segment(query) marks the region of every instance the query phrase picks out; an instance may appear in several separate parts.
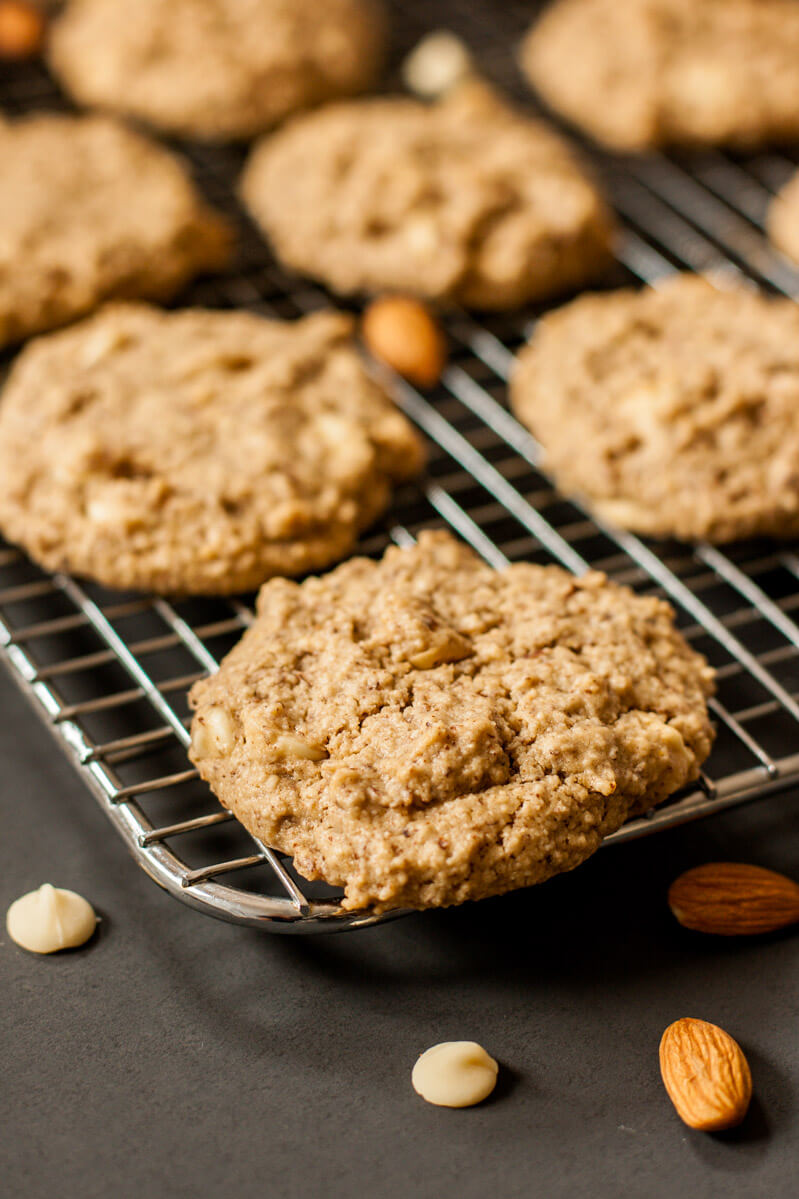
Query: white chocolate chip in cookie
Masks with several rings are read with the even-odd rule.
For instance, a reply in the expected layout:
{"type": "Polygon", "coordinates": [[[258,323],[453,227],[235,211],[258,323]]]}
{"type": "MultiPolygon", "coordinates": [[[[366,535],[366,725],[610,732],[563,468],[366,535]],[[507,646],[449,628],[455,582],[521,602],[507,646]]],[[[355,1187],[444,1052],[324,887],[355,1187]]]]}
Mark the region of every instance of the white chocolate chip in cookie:
{"type": "Polygon", "coordinates": [[[412,1084],[416,1092],[428,1102],[435,1105],[455,1108],[471,1106],[480,1103],[494,1090],[498,1073],[498,1064],[478,1043],[470,1041],[455,1041],[441,1043],[430,1048],[419,1057],[412,1071],[412,1084]]]}
{"type": "Polygon", "coordinates": [[[473,65],[469,50],[456,35],[446,30],[439,30],[431,33],[419,42],[402,64],[402,78],[409,90],[422,98],[435,98],[444,94],[464,78],[472,73],[473,65]]]}
{"type": "Polygon", "coordinates": [[[314,761],[319,761],[328,757],[327,751],[322,747],[311,743],[301,738],[291,734],[280,734],[274,744],[274,753],[276,757],[284,759],[304,759],[314,761]]]}
{"type": "Polygon", "coordinates": [[[98,327],[82,346],[81,357],[81,363],[84,368],[92,367],[105,359],[116,350],[121,348],[128,343],[129,338],[126,332],[120,327],[106,325],[98,327]]]}
{"type": "Polygon", "coordinates": [[[233,746],[235,738],[235,727],[230,713],[223,706],[217,705],[208,709],[196,722],[192,734],[192,748],[194,753],[202,757],[219,757],[230,751],[233,746]]]}
{"type": "Polygon", "coordinates": [[[75,892],[45,884],[37,890],[24,895],[9,906],[6,919],[7,932],[15,943],[32,952],[46,954],[84,944],[92,935],[96,927],[97,917],[91,905],[75,892]]]}

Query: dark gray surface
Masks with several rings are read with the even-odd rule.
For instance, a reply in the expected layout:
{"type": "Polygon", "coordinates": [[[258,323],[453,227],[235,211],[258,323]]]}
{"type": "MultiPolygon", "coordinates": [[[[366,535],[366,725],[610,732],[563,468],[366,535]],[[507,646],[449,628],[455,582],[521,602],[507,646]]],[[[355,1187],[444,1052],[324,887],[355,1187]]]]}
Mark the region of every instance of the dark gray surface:
{"type": "Polygon", "coordinates": [[[85,950],[40,960],[1,938],[0,1009],[4,1013],[3,1084],[0,1094],[0,1191],[14,1197],[290,1197],[514,1197],[793,1196],[799,1143],[797,1015],[799,1008],[799,934],[737,942],[706,940],[676,927],[664,904],[668,881],[688,865],[714,858],[751,860],[799,875],[799,802],[791,794],[648,841],[604,851],[577,872],[531,892],[338,937],[283,939],[218,924],[165,897],[130,860],[94,802],[0,671],[0,770],[1,906],[44,881],[77,889],[103,913],[101,933],[85,950]],[[659,1082],[656,1047],[664,1025],[684,1014],[718,1021],[742,1042],[752,1064],[757,1100],[740,1132],[714,1137],[690,1132],[677,1121],[659,1082]],[[416,1055],[435,1041],[476,1038],[503,1062],[502,1080],[494,1097],[480,1108],[457,1112],[427,1107],[411,1090],[409,1074],[416,1055]]]}

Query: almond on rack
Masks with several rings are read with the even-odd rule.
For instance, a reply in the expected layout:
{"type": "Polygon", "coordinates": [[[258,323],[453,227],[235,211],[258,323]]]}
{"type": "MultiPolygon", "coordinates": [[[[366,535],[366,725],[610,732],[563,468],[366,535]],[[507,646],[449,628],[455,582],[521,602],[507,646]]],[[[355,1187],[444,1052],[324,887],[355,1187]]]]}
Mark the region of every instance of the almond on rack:
{"type": "Polygon", "coordinates": [[[660,1043],[660,1069],[666,1090],[680,1118],[689,1126],[700,1131],[718,1131],[738,1125],[746,1115],[752,1095],[752,1081],[748,1063],[739,1045],[729,1034],[714,1024],[695,1018],[681,1018],[666,1028],[660,1043]]]}
{"type": "Polygon", "coordinates": [[[21,0],[0,0],[0,59],[25,59],[33,56],[40,50],[44,38],[45,22],[42,13],[34,6],[21,0]]]}
{"type": "Polygon", "coordinates": [[[760,867],[741,863],[709,863],[687,871],[676,879],[669,889],[668,898],[669,907],[680,924],[692,930],[724,936],[750,935],[775,931],[799,921],[799,885],[783,875],[760,867]]]}
{"type": "Polygon", "coordinates": [[[374,357],[387,364],[410,381],[424,388],[433,387],[438,381],[446,364],[447,350],[444,334],[426,307],[419,300],[399,295],[379,297],[369,305],[363,316],[362,329],[365,344],[374,357]]]}

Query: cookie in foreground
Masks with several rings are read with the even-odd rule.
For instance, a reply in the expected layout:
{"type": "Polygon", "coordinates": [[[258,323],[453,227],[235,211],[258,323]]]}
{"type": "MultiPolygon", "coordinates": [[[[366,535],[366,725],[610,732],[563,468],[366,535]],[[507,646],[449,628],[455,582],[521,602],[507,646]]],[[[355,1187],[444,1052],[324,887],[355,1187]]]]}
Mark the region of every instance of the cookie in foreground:
{"type": "Polygon", "coordinates": [[[555,0],[533,27],[522,46],[522,66],[530,82],[551,107],[600,142],[616,150],[639,151],[663,145],[727,145],[747,148],[799,137],[799,6],[788,0],[555,0]]]}
{"type": "Polygon", "coordinates": [[[289,113],[370,88],[376,80],[384,57],[385,21],[380,0],[222,0],[135,0],[135,15],[122,15],[119,0],[69,0],[62,15],[55,21],[50,40],[50,65],[61,83],[78,103],[133,116],[155,127],[185,136],[225,140],[251,137],[285,118],[289,113]]]}
{"type": "Polygon", "coordinates": [[[58,326],[87,313],[107,298],[169,300],[196,274],[226,265],[233,235],[225,220],[205,204],[181,161],[164,148],[108,117],[92,116],[79,117],[48,113],[0,123],[0,226],[2,230],[2,269],[0,273],[0,346],[58,326]]]}
{"type": "Polygon", "coordinates": [[[586,295],[543,318],[519,356],[510,386],[513,409],[544,447],[544,464],[564,494],[582,497],[601,518],[643,534],[722,543],[759,535],[790,538],[799,535],[799,309],[792,300],[766,297],[743,287],[720,291],[701,278],[687,274],[670,277],[655,288],[586,295]]]}
{"type": "Polygon", "coordinates": [[[677,632],[669,605],[612,584],[596,572],[577,580],[560,568],[518,564],[496,572],[448,534],[425,532],[411,549],[390,548],[380,561],[358,558],[300,584],[274,579],[260,590],[256,620],[214,675],[194,685],[191,759],[224,806],[265,843],[291,855],[301,875],[344,887],[346,909],[426,908],[464,902],[534,884],[578,865],[630,816],[662,801],[697,776],[713,740],[706,703],[714,674],[677,632]]]}
{"type": "Polygon", "coordinates": [[[506,309],[569,290],[599,278],[611,262],[612,220],[599,191],[565,140],[543,122],[513,110],[479,80],[467,80],[432,105],[397,96],[339,103],[297,118],[254,148],[241,183],[242,198],[285,264],[327,284],[339,294],[392,290],[475,308],[506,309]]]}
{"type": "Polygon", "coordinates": [[[413,428],[366,372],[352,339],[352,320],[341,313],[324,312],[293,322],[268,320],[252,313],[193,309],[166,312],[143,304],[110,305],[79,325],[31,342],[15,362],[0,402],[0,530],[45,567],[89,576],[109,586],[179,593],[227,593],[252,589],[274,574],[292,575],[327,566],[352,551],[358,536],[388,505],[393,485],[418,472],[424,449],[413,428]]]}

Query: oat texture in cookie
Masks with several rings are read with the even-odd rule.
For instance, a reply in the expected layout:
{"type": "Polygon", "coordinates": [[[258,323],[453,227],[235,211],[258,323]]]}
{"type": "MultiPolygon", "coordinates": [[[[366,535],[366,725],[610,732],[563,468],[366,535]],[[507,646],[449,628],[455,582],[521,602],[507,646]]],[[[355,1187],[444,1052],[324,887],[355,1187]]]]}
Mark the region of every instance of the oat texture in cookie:
{"type": "Polygon", "coordinates": [[[0,529],[45,566],[88,575],[110,586],[182,593],[228,593],[253,588],[274,574],[293,575],[324,566],[351,552],[359,533],[387,507],[393,483],[415,474],[423,461],[420,441],[409,424],[366,373],[351,339],[351,318],[328,311],[293,322],[271,321],[247,312],[163,311],[144,305],[112,304],[79,325],[31,342],[15,362],[0,403],[0,529]]]}
{"type": "Polygon", "coordinates": [[[244,200],[283,261],[294,269],[320,279],[341,294],[395,289],[446,302],[491,309],[508,308],[583,284],[601,274],[610,259],[611,222],[603,200],[565,142],[546,125],[512,110],[479,80],[467,80],[430,106],[407,98],[380,98],[337,104],[296,119],[255,148],[241,182],[244,200]]]}
{"type": "Polygon", "coordinates": [[[160,147],[109,118],[46,114],[0,123],[0,346],[80,317],[108,297],[169,299],[199,271],[221,267],[228,257],[231,238],[226,222],[203,203],[181,162],[160,147]]]}
{"type": "Polygon", "coordinates": [[[69,0],[64,13],[55,23],[50,43],[50,63],[64,86],[79,103],[130,115],[177,134],[217,140],[248,138],[270,127],[295,111],[364,90],[375,82],[383,59],[385,24],[381,0],[197,0],[135,0],[135,14],[122,18],[119,0],[69,0]]]}
{"type": "Polygon", "coordinates": [[[742,287],[721,292],[699,277],[680,274],[655,289],[587,295],[543,318],[518,360],[511,386],[513,408],[544,446],[546,466],[564,493],[584,497],[602,517],[645,534],[725,542],[760,534],[784,537],[799,536],[799,309],[791,300],[767,298],[742,287]]]}
{"type": "Polygon", "coordinates": [[[746,147],[799,137],[799,5],[790,0],[555,0],[526,37],[521,58],[528,78],[550,106],[599,141],[618,149],[635,151],[665,144],[729,145],[746,147]]]}
{"type": "Polygon", "coordinates": [[[520,564],[495,572],[447,533],[423,533],[416,547],[389,549],[381,561],[353,559],[325,576],[302,582],[270,581],[259,595],[256,621],[213,676],[194,686],[191,758],[225,807],[264,842],[291,855],[300,874],[345,888],[344,908],[384,910],[454,904],[533,884],[578,865],[631,814],[649,808],[695,777],[713,739],[706,707],[713,673],[676,631],[670,606],[653,597],[640,598],[595,572],[578,581],[560,568],[520,564]]]}
{"type": "Polygon", "coordinates": [[[795,262],[799,263],[799,173],[795,173],[778,193],[770,204],[767,216],[767,232],[773,244],[795,262]]]}

